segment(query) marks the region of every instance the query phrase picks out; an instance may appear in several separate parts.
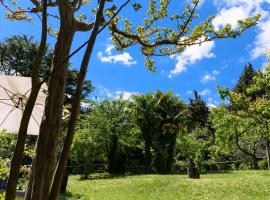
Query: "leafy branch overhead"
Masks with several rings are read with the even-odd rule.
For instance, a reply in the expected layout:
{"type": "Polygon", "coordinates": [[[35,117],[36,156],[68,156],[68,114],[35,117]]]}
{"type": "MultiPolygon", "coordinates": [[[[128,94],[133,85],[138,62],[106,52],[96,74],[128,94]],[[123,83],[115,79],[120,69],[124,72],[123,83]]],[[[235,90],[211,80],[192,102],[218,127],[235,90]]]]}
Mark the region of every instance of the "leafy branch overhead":
{"type": "MultiPolygon", "coordinates": [[[[235,38],[239,36],[247,29],[257,24],[260,18],[260,14],[244,19],[246,20],[238,20],[238,29],[232,29],[231,25],[229,24],[218,30],[214,28],[212,21],[215,16],[209,16],[206,20],[198,21],[199,16],[196,11],[201,1],[202,0],[193,0],[188,4],[186,6],[182,13],[169,14],[170,0],[149,0],[149,6],[142,24],[134,26],[132,22],[128,19],[123,19],[122,15],[118,17],[119,11],[114,3],[110,8],[106,9],[105,14],[109,19],[105,23],[105,18],[102,24],[104,28],[108,25],[111,32],[114,44],[117,50],[121,50],[134,45],[139,44],[141,48],[141,52],[145,57],[145,66],[151,71],[155,71],[153,56],[170,56],[182,52],[187,46],[198,45],[216,39],[231,38],[235,38]],[[169,19],[172,26],[161,26],[161,24],[167,24],[169,19]]],[[[37,0],[31,0],[34,8],[23,8],[17,5],[16,0],[12,1],[14,8],[3,1],[5,0],[0,0],[0,3],[7,8],[6,17],[11,20],[22,20],[31,21],[32,17],[27,15],[28,13],[35,14],[40,18],[39,14],[42,9],[42,3],[37,0]]],[[[74,18],[78,31],[90,31],[94,25],[88,21],[85,14],[82,14],[74,18]]],[[[79,0],[74,0],[69,4],[70,8],[73,12],[79,10],[82,5],[90,3],[89,1],[79,0]]],[[[142,12],[143,5],[135,1],[128,0],[123,4],[126,5],[132,2],[132,6],[135,12],[142,12]]],[[[48,1],[48,7],[54,7],[58,6],[56,1],[48,1]]],[[[56,36],[58,32],[49,27],[48,28],[49,34],[56,36]]],[[[59,19],[59,17],[48,13],[47,15],[54,18],[59,19]]],[[[91,14],[95,13],[97,9],[92,9],[91,14]]],[[[112,2],[111,0],[107,0],[108,2],[112,2]]]]}
{"type": "MultiPolygon", "coordinates": [[[[149,0],[149,8],[143,21],[142,25],[133,26],[131,21],[127,19],[124,20],[120,17],[115,18],[110,25],[110,29],[113,36],[113,41],[117,50],[121,50],[139,43],[142,53],[145,57],[145,64],[148,69],[152,71],[155,71],[153,56],[168,56],[180,53],[188,46],[197,45],[216,39],[229,38],[235,38],[243,33],[247,29],[257,24],[260,17],[259,14],[244,20],[238,21],[238,28],[234,29],[228,24],[219,30],[215,29],[212,22],[215,16],[211,16],[204,20],[195,24],[195,19],[199,19],[196,10],[201,0],[192,0],[190,4],[187,4],[184,10],[181,14],[173,14],[169,17],[169,10],[170,0],[160,0],[159,3],[155,0],[149,0]],[[161,23],[165,24],[169,18],[174,26],[160,26],[161,23]]],[[[134,2],[133,7],[136,12],[139,12],[143,5],[134,2]]],[[[107,17],[111,17],[116,11],[115,7],[106,12],[107,17]]]]}

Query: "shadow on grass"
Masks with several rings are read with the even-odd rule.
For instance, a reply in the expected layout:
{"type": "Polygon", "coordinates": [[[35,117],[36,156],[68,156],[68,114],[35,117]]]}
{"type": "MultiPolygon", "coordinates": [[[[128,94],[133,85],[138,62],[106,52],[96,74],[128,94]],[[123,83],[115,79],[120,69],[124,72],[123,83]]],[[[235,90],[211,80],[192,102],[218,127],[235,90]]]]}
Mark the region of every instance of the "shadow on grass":
{"type": "Polygon", "coordinates": [[[82,198],[82,195],[78,194],[75,194],[67,191],[67,192],[64,193],[60,195],[59,200],[78,200],[82,198]]]}
{"type": "MultiPolygon", "coordinates": [[[[114,174],[102,173],[92,174],[87,177],[82,177],[77,180],[79,181],[95,180],[112,179],[119,179],[132,176],[141,176],[150,175],[165,176],[169,175],[172,176],[187,175],[187,172],[182,171],[178,173],[166,174],[160,174],[156,173],[144,174],[114,174]]],[[[199,174],[203,175],[220,174],[231,174],[234,172],[232,171],[216,171],[212,170],[214,171],[204,171],[199,174]]]]}
{"type": "Polygon", "coordinates": [[[213,174],[231,174],[234,172],[231,170],[225,170],[221,171],[223,170],[217,171],[213,171],[215,170],[211,171],[205,171],[201,172],[202,175],[213,174]]]}
{"type": "Polygon", "coordinates": [[[99,174],[93,174],[88,177],[83,177],[79,179],[80,181],[91,180],[107,179],[112,179],[123,178],[129,175],[127,174],[111,174],[105,173],[101,173],[99,174]]]}

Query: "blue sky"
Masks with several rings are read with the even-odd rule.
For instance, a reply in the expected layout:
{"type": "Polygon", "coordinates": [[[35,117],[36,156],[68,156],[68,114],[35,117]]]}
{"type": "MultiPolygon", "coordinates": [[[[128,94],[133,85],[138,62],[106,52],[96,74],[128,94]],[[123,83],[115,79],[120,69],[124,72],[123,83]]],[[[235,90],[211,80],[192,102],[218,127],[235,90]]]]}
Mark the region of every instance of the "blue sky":
{"type": "MultiPolygon", "coordinates": [[[[243,69],[244,65],[251,62],[256,69],[261,68],[265,61],[264,54],[265,50],[270,47],[270,0],[203,0],[198,10],[201,20],[214,13],[216,17],[213,23],[217,29],[227,23],[231,23],[233,27],[237,27],[237,20],[242,19],[260,12],[262,15],[262,20],[257,26],[247,31],[240,38],[223,40],[210,42],[202,45],[189,47],[183,52],[173,57],[160,57],[155,59],[157,70],[154,74],[144,67],[144,59],[140,52],[138,47],[129,48],[122,52],[118,52],[113,49],[109,33],[108,31],[104,31],[98,36],[88,69],[87,78],[91,80],[96,88],[90,97],[107,98],[117,98],[122,94],[126,99],[132,94],[149,92],[158,89],[165,91],[172,90],[183,99],[186,100],[192,96],[191,91],[195,89],[199,91],[207,103],[212,106],[219,104],[220,100],[215,89],[217,84],[222,86],[233,87],[243,69]]],[[[4,15],[5,9],[0,6],[0,39],[16,34],[27,34],[32,35],[38,42],[40,35],[40,22],[35,17],[33,23],[17,22],[11,22],[5,19],[4,15]]],[[[139,24],[143,17],[139,13],[135,13],[129,5],[121,14],[125,17],[129,18],[135,24],[139,24]]],[[[77,33],[75,37],[72,49],[75,49],[89,37],[89,33],[77,33]]],[[[183,5],[177,0],[172,0],[171,6],[172,12],[182,11],[183,5]]],[[[70,60],[76,69],[80,64],[83,53],[83,50],[70,60]]],[[[51,18],[50,25],[57,28],[58,22],[51,18]]],[[[49,41],[52,48],[54,45],[55,39],[50,36],[49,41]]],[[[82,12],[86,13],[90,11],[87,6],[82,12]]],[[[29,1],[22,0],[21,3],[29,1]]]]}

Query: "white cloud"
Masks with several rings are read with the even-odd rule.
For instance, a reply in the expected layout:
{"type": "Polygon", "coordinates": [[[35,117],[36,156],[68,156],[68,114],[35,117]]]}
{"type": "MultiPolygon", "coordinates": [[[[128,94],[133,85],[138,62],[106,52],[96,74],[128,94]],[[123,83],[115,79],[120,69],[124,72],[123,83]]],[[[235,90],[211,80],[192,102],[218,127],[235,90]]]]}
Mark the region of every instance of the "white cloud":
{"type": "Polygon", "coordinates": [[[219,13],[213,21],[213,24],[216,29],[218,29],[225,25],[225,24],[230,23],[233,28],[237,28],[237,21],[249,17],[253,16],[258,13],[262,14],[261,22],[256,26],[258,31],[257,36],[253,45],[253,49],[251,52],[251,56],[254,60],[260,56],[264,55],[266,48],[270,48],[270,14],[267,8],[270,4],[270,0],[214,0],[214,5],[219,9],[219,13]],[[264,5],[269,4],[266,6],[264,5]]]}
{"type": "Polygon", "coordinates": [[[187,47],[183,52],[177,55],[171,57],[172,59],[176,59],[177,63],[174,69],[170,71],[169,79],[176,75],[181,73],[187,70],[187,66],[190,64],[194,64],[205,58],[211,58],[215,56],[213,52],[212,51],[215,46],[215,42],[213,41],[209,41],[211,42],[206,42],[200,45],[195,45],[187,47]]]}
{"type": "Polygon", "coordinates": [[[139,94],[136,92],[122,91],[116,91],[115,94],[116,94],[115,99],[118,99],[129,100],[132,96],[133,95],[139,94]]]}
{"type": "Polygon", "coordinates": [[[114,50],[114,46],[112,45],[107,45],[107,47],[105,51],[108,55],[112,55],[112,50],[114,50]]]}
{"type": "Polygon", "coordinates": [[[132,92],[123,90],[111,91],[107,88],[101,85],[99,85],[97,93],[98,93],[97,95],[98,99],[118,99],[129,100],[133,94],[134,95],[139,94],[138,92],[132,92]]]}
{"type": "Polygon", "coordinates": [[[255,59],[259,57],[260,56],[264,55],[266,52],[266,50],[270,48],[270,16],[266,21],[259,24],[258,27],[260,31],[261,32],[257,35],[255,43],[255,47],[252,52],[252,58],[255,59]]]}
{"type": "Polygon", "coordinates": [[[208,73],[203,76],[202,75],[201,81],[202,83],[206,83],[207,82],[216,80],[217,75],[219,75],[219,71],[215,70],[211,73],[208,73]]]}
{"type": "Polygon", "coordinates": [[[207,96],[211,94],[211,90],[207,89],[202,90],[200,93],[199,91],[199,95],[203,96],[207,96]]]}
{"type": "Polygon", "coordinates": [[[221,28],[225,25],[227,24],[231,24],[232,26],[232,28],[237,28],[238,24],[238,20],[241,20],[247,18],[249,15],[249,13],[247,13],[244,7],[234,7],[227,9],[223,9],[221,10],[219,16],[218,14],[214,20],[213,19],[213,24],[216,30],[220,29],[221,28]]]}
{"type": "Polygon", "coordinates": [[[207,103],[207,105],[210,109],[218,107],[217,106],[217,105],[212,103],[207,103]]]}
{"type": "Polygon", "coordinates": [[[105,53],[99,51],[97,55],[99,60],[104,63],[113,63],[115,64],[120,63],[129,66],[133,65],[137,63],[133,58],[128,52],[124,52],[120,54],[113,54],[114,46],[110,44],[109,46],[108,44],[105,50],[105,53]]]}

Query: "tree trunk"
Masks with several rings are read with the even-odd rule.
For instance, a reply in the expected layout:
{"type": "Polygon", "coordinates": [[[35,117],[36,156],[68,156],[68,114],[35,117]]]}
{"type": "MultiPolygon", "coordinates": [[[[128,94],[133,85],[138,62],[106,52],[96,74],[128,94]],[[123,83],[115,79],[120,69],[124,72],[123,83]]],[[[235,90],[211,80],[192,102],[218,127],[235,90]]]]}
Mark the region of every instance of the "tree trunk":
{"type": "Polygon", "coordinates": [[[266,151],[267,157],[268,169],[270,172],[270,142],[268,138],[266,140],[266,151]]]}
{"type": "Polygon", "coordinates": [[[65,193],[67,188],[68,180],[69,172],[67,168],[64,170],[62,181],[61,182],[60,193],[65,193]]]}
{"type": "Polygon", "coordinates": [[[176,134],[175,134],[171,136],[173,137],[172,138],[168,148],[168,157],[166,161],[166,172],[169,174],[173,172],[174,160],[175,145],[176,141],[176,134]]]}
{"type": "Polygon", "coordinates": [[[259,170],[258,159],[255,155],[252,157],[252,163],[254,171],[255,170],[259,170]]]}
{"type": "Polygon", "coordinates": [[[32,67],[32,88],[24,110],[20,125],[15,148],[11,162],[8,183],[6,191],[5,200],[14,200],[16,197],[16,188],[19,177],[19,172],[24,149],[25,142],[26,140],[28,127],[29,123],[32,113],[41,85],[38,81],[39,77],[40,65],[46,48],[47,34],[47,1],[43,0],[42,19],[42,31],[40,44],[38,52],[34,63],[32,67]]]}
{"type": "Polygon", "coordinates": [[[118,136],[115,134],[111,136],[111,141],[109,142],[111,142],[108,158],[108,172],[112,174],[117,174],[118,172],[118,165],[117,161],[118,153],[118,136]]]}
{"type": "Polygon", "coordinates": [[[191,163],[188,167],[187,172],[188,170],[188,177],[192,179],[200,179],[200,172],[198,168],[196,167],[194,163],[191,163]]]}
{"type": "Polygon", "coordinates": [[[161,144],[159,144],[160,146],[157,149],[156,156],[156,160],[155,165],[156,163],[156,169],[159,174],[166,174],[166,164],[167,164],[166,162],[168,155],[165,154],[167,154],[166,149],[165,151],[163,146],[162,148],[161,144]]]}
{"type": "Polygon", "coordinates": [[[36,151],[36,165],[34,171],[33,187],[28,189],[32,190],[31,200],[48,200],[49,193],[56,162],[56,147],[61,127],[63,106],[67,72],[68,61],[65,60],[69,55],[75,31],[75,23],[72,9],[70,8],[69,1],[59,1],[59,11],[61,20],[60,23],[60,28],[54,52],[53,67],[53,72],[50,77],[48,88],[48,95],[45,108],[45,114],[40,127],[40,131],[36,151]]]}
{"type": "Polygon", "coordinates": [[[150,142],[146,141],[145,142],[145,161],[146,173],[151,173],[151,161],[152,163],[151,159],[152,161],[151,151],[151,147],[150,142]]]}
{"type": "Polygon", "coordinates": [[[76,91],[74,98],[74,102],[72,106],[72,109],[66,137],[64,143],[59,161],[57,166],[52,185],[50,193],[49,200],[57,200],[61,184],[61,180],[63,179],[64,170],[66,167],[69,153],[70,149],[73,139],[75,131],[77,117],[78,117],[80,106],[81,92],[82,94],[83,84],[87,71],[87,69],[92,52],[96,39],[98,32],[99,26],[104,8],[105,2],[105,0],[100,0],[98,11],[96,17],[96,21],[94,25],[86,51],[83,58],[80,70],[79,75],[76,91]]]}
{"type": "Polygon", "coordinates": [[[11,163],[8,182],[6,192],[5,200],[14,200],[16,196],[16,188],[19,177],[19,172],[24,149],[25,141],[26,141],[28,125],[30,120],[37,96],[39,91],[39,87],[36,86],[32,88],[29,99],[28,100],[22,117],[20,126],[17,140],[11,163]]]}
{"type": "MultiPolygon", "coordinates": [[[[28,183],[28,187],[26,188],[32,188],[34,175],[35,162],[36,160],[37,159],[33,158],[32,163],[32,167],[30,177],[28,183]]],[[[30,200],[31,198],[31,190],[27,190],[25,194],[25,196],[24,200],[30,200]]]]}

